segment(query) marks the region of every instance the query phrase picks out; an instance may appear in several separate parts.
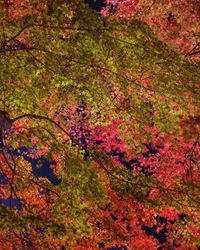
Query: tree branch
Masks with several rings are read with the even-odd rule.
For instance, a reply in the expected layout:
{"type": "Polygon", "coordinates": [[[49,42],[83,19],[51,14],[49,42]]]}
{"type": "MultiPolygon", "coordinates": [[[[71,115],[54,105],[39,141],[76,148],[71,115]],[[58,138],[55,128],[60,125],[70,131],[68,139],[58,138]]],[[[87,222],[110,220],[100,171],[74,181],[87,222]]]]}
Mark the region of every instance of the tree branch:
{"type": "Polygon", "coordinates": [[[32,179],[29,180],[38,186],[49,191],[50,192],[54,194],[58,197],[60,198],[60,195],[55,191],[49,188],[44,186],[41,184],[37,182],[32,179]]]}

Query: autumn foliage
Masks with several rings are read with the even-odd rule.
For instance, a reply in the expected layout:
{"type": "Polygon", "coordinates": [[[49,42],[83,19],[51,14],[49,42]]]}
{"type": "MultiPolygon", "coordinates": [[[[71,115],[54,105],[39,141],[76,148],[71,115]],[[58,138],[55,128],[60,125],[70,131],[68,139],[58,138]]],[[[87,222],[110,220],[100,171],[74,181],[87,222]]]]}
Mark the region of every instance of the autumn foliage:
{"type": "Polygon", "coordinates": [[[195,0],[166,1],[126,0],[108,0],[101,14],[94,13],[83,0],[71,1],[60,1],[54,0],[32,1],[0,0],[0,190],[1,194],[0,211],[0,249],[45,249],[73,249],[78,250],[107,249],[117,246],[127,250],[164,249],[197,250],[200,245],[200,198],[200,175],[199,162],[200,158],[199,111],[199,2],[195,0]]]}

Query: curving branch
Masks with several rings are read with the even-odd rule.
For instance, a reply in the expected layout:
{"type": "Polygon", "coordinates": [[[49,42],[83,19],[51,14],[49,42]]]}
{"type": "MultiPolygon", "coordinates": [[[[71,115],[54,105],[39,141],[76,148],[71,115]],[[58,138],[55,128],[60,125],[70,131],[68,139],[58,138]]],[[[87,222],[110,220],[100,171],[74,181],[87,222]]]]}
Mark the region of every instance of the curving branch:
{"type": "Polygon", "coordinates": [[[77,140],[72,137],[66,130],[55,121],[52,119],[48,117],[40,115],[32,114],[25,114],[20,116],[19,116],[13,119],[11,119],[12,124],[19,120],[26,118],[31,118],[35,119],[44,120],[48,121],[57,127],[69,137],[72,141],[78,145],[79,144],[80,144],[77,140]]]}
{"type": "Polygon", "coordinates": [[[58,197],[60,198],[60,195],[55,191],[51,189],[46,187],[47,186],[44,186],[40,183],[36,182],[36,181],[32,179],[29,181],[33,182],[33,183],[41,188],[46,190],[54,194],[58,197]]]}
{"type": "Polygon", "coordinates": [[[4,45],[8,43],[9,42],[13,41],[14,40],[19,36],[22,34],[20,33],[22,33],[28,28],[32,26],[32,24],[29,24],[25,26],[20,30],[13,36],[7,39],[3,42],[4,45]]]}

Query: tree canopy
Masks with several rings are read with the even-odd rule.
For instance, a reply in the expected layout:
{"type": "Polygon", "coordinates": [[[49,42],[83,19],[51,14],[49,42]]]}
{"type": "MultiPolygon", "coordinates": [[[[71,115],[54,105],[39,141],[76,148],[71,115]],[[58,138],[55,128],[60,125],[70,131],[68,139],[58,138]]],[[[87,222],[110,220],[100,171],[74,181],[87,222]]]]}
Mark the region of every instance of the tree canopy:
{"type": "MultiPolygon", "coordinates": [[[[183,30],[179,29],[182,38],[187,43],[183,49],[177,41],[177,31],[170,30],[174,23],[160,30],[163,19],[159,21],[160,27],[152,25],[151,19],[156,10],[149,11],[146,1],[107,1],[108,6],[100,16],[82,0],[66,1],[62,0],[28,1],[0,1],[0,132],[0,170],[1,174],[0,183],[2,201],[8,200],[8,207],[0,202],[0,243],[3,249],[96,249],[118,245],[134,249],[197,249],[200,245],[199,238],[199,146],[199,76],[198,43],[191,48],[183,30]],[[161,233],[165,239],[160,241],[154,236],[161,233]],[[47,173],[52,173],[53,181],[47,173]]],[[[198,20],[198,14],[194,9],[195,3],[187,9],[186,16],[194,15],[192,20],[198,20]]],[[[179,11],[182,5],[174,6],[171,0],[166,7],[179,11]]],[[[161,0],[157,4],[161,13],[165,5],[161,0]]],[[[187,28],[185,19],[179,22],[187,28]]],[[[195,23],[194,31],[195,37],[197,28],[195,23]]]]}

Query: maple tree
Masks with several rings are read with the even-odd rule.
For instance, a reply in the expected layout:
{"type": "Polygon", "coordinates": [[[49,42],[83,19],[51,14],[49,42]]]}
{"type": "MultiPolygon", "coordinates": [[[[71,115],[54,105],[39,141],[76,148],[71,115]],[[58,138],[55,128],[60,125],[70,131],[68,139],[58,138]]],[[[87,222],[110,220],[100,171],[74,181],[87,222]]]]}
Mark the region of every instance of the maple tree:
{"type": "MultiPolygon", "coordinates": [[[[0,24],[2,28],[0,35],[1,78],[0,91],[0,126],[1,130],[0,145],[1,197],[9,203],[7,207],[0,203],[0,243],[3,249],[95,249],[117,245],[126,246],[130,249],[156,249],[160,247],[164,249],[197,249],[199,245],[199,143],[198,62],[191,54],[184,56],[189,45],[185,45],[184,49],[174,49],[167,30],[163,28],[154,33],[151,28],[151,22],[140,18],[130,18],[131,1],[122,2],[115,15],[101,16],[90,9],[84,1],[30,1],[0,1],[0,24]],[[33,164],[38,170],[44,168],[44,160],[57,180],[56,184],[44,175],[40,177],[34,174],[33,164]],[[165,229],[166,242],[160,243],[153,235],[148,235],[147,229],[153,227],[158,234],[165,229]],[[123,14],[126,20],[119,18],[117,13],[122,10],[123,14]],[[159,38],[166,32],[163,41],[159,38]]],[[[164,3],[159,1],[160,12],[164,3]]],[[[155,14],[153,10],[147,17],[155,14]]],[[[108,1],[113,4],[118,1],[108,1]]],[[[166,3],[172,6],[173,2],[166,3]]]]}

